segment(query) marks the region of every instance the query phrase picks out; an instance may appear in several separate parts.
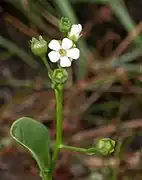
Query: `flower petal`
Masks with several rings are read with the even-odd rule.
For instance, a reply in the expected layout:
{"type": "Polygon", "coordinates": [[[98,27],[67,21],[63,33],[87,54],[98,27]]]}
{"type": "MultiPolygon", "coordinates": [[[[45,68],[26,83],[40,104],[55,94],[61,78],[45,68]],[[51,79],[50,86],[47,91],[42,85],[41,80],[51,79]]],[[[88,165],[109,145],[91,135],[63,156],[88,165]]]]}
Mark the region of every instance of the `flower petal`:
{"type": "Polygon", "coordinates": [[[70,49],[73,45],[73,44],[72,40],[68,39],[69,38],[64,38],[62,41],[62,48],[66,50],[70,49]]]}
{"type": "Polygon", "coordinates": [[[49,48],[53,50],[58,51],[61,47],[60,43],[56,40],[51,40],[48,46],[49,48]]]}
{"type": "Polygon", "coordinates": [[[73,59],[78,59],[80,56],[80,50],[77,48],[74,48],[67,50],[67,56],[73,59]]]}
{"type": "Polygon", "coordinates": [[[60,66],[63,67],[70,67],[71,65],[71,60],[66,56],[62,57],[60,59],[60,66]]]}
{"type": "Polygon", "coordinates": [[[80,24],[78,24],[78,27],[80,32],[78,33],[81,33],[82,29],[82,25],[80,24]]]}
{"type": "Polygon", "coordinates": [[[48,56],[51,62],[55,63],[56,62],[59,60],[60,56],[59,52],[53,51],[52,51],[48,53],[48,56]]]}
{"type": "Polygon", "coordinates": [[[72,25],[71,30],[70,32],[74,34],[78,33],[77,34],[80,32],[79,31],[78,25],[72,25]]]}
{"type": "Polygon", "coordinates": [[[71,36],[74,35],[80,36],[79,35],[82,30],[82,25],[80,24],[76,24],[72,25],[69,35],[71,36]]]}

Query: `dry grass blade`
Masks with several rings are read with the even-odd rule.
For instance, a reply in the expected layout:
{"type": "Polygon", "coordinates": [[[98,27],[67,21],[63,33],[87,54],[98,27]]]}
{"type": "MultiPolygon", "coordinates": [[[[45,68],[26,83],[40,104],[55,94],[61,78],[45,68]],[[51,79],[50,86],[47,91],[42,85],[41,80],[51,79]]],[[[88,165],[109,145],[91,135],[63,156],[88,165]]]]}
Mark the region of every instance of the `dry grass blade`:
{"type": "Polygon", "coordinates": [[[38,63],[34,60],[32,56],[27,53],[22,49],[16,45],[12,42],[8,40],[1,36],[0,37],[0,46],[1,46],[7,49],[11,52],[15,54],[20,57],[23,61],[31,67],[36,69],[38,67],[38,63]]]}
{"type": "Polygon", "coordinates": [[[142,31],[142,23],[140,22],[128,35],[119,45],[115,51],[114,51],[110,57],[115,58],[117,57],[124,52],[130,43],[135,40],[138,35],[140,35],[140,34],[142,31]]]}

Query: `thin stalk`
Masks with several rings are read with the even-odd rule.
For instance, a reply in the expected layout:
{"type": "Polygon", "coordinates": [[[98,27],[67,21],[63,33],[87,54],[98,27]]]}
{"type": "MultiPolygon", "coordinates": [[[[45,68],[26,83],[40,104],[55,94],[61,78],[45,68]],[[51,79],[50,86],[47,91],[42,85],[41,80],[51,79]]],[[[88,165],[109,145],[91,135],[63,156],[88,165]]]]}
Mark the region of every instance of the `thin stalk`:
{"type": "Polygon", "coordinates": [[[47,61],[46,56],[42,56],[44,57],[41,57],[46,68],[48,73],[49,73],[50,77],[52,73],[53,72],[47,61]]]}
{"type": "Polygon", "coordinates": [[[65,145],[61,145],[60,148],[63,149],[69,150],[77,152],[86,153],[86,149],[85,148],[81,148],[72,146],[65,145]]]}
{"type": "Polygon", "coordinates": [[[43,180],[52,180],[52,176],[51,176],[46,172],[45,174],[45,172],[41,175],[42,179],[43,180]]]}
{"type": "Polygon", "coordinates": [[[53,155],[51,165],[51,175],[53,171],[56,166],[56,161],[57,161],[60,150],[60,147],[62,143],[62,93],[63,89],[62,84],[60,87],[55,89],[56,101],[56,142],[55,147],[53,153],[53,155]]]}

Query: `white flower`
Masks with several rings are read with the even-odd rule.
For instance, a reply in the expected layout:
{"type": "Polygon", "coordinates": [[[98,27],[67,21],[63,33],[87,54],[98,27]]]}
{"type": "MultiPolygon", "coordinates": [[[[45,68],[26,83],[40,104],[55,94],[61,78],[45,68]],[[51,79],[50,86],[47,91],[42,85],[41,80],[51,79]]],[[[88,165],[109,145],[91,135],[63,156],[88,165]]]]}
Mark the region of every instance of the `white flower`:
{"type": "Polygon", "coordinates": [[[76,42],[76,40],[77,42],[80,36],[81,36],[82,26],[81,24],[76,24],[72,25],[71,29],[68,35],[69,38],[76,42]]]}
{"type": "Polygon", "coordinates": [[[64,38],[61,43],[61,45],[58,40],[51,40],[51,41],[48,46],[52,51],[48,53],[48,56],[51,62],[55,63],[59,61],[60,61],[60,66],[63,67],[70,67],[71,65],[72,59],[78,59],[80,55],[80,50],[78,48],[74,48],[73,45],[73,44],[72,40],[68,39],[69,38],[64,38]]]}

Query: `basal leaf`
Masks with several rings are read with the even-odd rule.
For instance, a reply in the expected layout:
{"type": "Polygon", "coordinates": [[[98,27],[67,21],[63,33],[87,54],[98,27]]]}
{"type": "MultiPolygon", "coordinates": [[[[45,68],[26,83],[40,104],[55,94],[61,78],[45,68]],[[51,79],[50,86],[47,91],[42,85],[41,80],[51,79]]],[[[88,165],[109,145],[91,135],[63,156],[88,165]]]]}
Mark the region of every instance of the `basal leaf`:
{"type": "Polygon", "coordinates": [[[10,132],[11,136],[19,143],[29,150],[37,162],[37,163],[39,167],[42,171],[47,171],[50,166],[50,140],[48,132],[48,130],[44,125],[37,121],[31,118],[25,117],[23,117],[15,121],[11,127],[10,132]]]}

